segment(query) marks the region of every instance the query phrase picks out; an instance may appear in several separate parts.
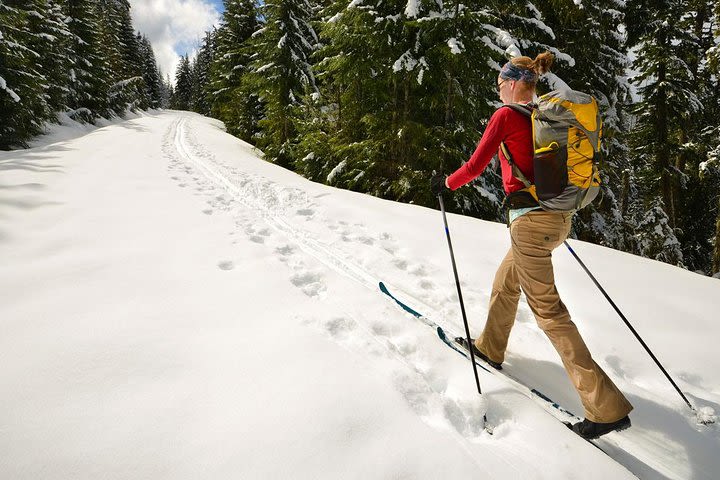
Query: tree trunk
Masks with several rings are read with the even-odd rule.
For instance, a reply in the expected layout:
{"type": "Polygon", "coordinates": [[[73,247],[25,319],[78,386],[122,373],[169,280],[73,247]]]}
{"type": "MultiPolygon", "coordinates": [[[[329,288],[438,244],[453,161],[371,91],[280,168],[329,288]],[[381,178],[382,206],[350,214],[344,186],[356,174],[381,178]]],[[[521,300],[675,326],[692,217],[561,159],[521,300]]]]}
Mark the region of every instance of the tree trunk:
{"type": "Polygon", "coordinates": [[[716,222],[716,229],[714,243],[714,248],[712,264],[712,273],[714,274],[720,272],[720,199],[718,199],[718,216],[716,222]]]}
{"type": "MultiPolygon", "coordinates": [[[[450,122],[452,111],[452,102],[453,98],[452,91],[452,85],[454,81],[454,76],[451,70],[449,70],[448,74],[447,90],[446,105],[444,123],[444,127],[447,128],[450,122]]],[[[455,39],[458,36],[457,19],[459,12],[460,3],[458,1],[455,6],[454,18],[455,30],[455,39]]]]}
{"type": "Polygon", "coordinates": [[[619,207],[621,216],[621,222],[620,226],[621,230],[619,237],[618,246],[621,250],[627,251],[628,246],[633,244],[631,241],[633,233],[630,220],[628,218],[628,214],[630,198],[630,171],[626,168],[622,174],[622,186],[620,198],[620,203],[619,207]]]}
{"type": "Polygon", "coordinates": [[[337,88],[337,95],[338,113],[336,125],[336,131],[340,131],[342,127],[342,84],[339,84],[337,88]]]}
{"type": "Polygon", "coordinates": [[[622,187],[620,199],[620,209],[621,216],[624,220],[627,214],[629,199],[630,181],[629,177],[630,177],[628,170],[624,170],[622,174],[622,187]]]}
{"type": "Polygon", "coordinates": [[[445,110],[444,127],[447,128],[450,122],[451,113],[452,105],[452,84],[454,80],[453,74],[451,72],[447,72],[448,74],[447,89],[446,106],[445,110]]]}
{"type": "MultiPolygon", "coordinates": [[[[670,221],[671,226],[675,229],[675,209],[672,188],[672,181],[670,167],[670,153],[667,145],[669,133],[667,106],[664,95],[658,95],[657,116],[656,122],[658,139],[656,147],[656,164],[661,178],[661,182],[660,186],[665,209],[670,221]]],[[[659,63],[657,76],[659,85],[662,85],[666,79],[666,67],[664,63],[659,63]]]]}

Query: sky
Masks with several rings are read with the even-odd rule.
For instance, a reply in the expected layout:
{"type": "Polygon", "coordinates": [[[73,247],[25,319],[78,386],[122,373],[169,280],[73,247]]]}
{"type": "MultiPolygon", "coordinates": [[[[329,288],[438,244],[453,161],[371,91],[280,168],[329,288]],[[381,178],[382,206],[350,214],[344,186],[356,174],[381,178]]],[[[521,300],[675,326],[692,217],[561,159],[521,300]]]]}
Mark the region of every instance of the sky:
{"type": "Polygon", "coordinates": [[[135,29],[146,35],[152,44],[158,64],[163,76],[168,75],[174,80],[174,75],[181,55],[188,54],[194,56],[206,31],[219,24],[223,9],[222,0],[130,0],[132,15],[135,29]]]}

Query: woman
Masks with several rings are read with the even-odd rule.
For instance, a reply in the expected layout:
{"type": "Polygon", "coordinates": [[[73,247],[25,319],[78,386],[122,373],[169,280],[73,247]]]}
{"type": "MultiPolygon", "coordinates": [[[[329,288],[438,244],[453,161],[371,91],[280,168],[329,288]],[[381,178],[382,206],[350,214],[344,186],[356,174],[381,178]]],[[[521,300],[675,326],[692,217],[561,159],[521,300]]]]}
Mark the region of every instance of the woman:
{"type": "MultiPolygon", "coordinates": [[[[548,212],[529,202],[525,196],[520,203],[509,201],[509,221],[511,246],[495,275],[486,324],[483,332],[473,343],[474,354],[501,370],[510,332],[514,323],[521,290],[523,291],[540,327],[548,337],[559,354],[566,370],[581,399],[585,412],[585,419],[572,426],[573,431],[586,438],[596,438],[609,432],[628,428],[631,424],[628,415],[632,406],[600,367],[596,364],[559,296],[555,286],[551,252],[565,240],[570,232],[573,212],[548,212]]],[[[523,113],[507,107],[500,107],[493,115],[476,150],[468,162],[447,178],[437,175],[431,181],[432,192],[439,196],[445,189],[456,190],[481,174],[497,151],[500,159],[504,189],[510,200],[523,195],[510,195],[526,187],[515,175],[499,147],[504,142],[516,166],[529,181],[533,182],[533,143],[530,119],[523,113]]],[[[554,56],[546,51],[533,60],[528,57],[516,57],[504,65],[497,79],[498,93],[503,104],[518,104],[527,106],[533,102],[538,77],[549,70],[554,56]]],[[[456,339],[466,345],[464,339],[456,339]]]]}

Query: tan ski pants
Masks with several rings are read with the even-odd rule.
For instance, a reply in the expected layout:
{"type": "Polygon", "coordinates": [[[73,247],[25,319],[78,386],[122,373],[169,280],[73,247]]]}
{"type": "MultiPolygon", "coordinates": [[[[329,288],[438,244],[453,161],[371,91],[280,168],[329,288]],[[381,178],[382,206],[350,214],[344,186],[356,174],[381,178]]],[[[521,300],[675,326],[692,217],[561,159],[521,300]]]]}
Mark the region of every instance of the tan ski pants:
{"type": "Polygon", "coordinates": [[[512,246],[495,274],[488,316],[484,331],[475,342],[476,347],[494,361],[503,362],[510,332],[515,320],[521,289],[524,293],[539,326],[546,334],[559,354],[566,370],[579,395],[585,410],[585,417],[593,422],[608,423],[616,421],[627,415],[633,407],[601,368],[596,364],[559,296],[555,285],[551,254],[552,250],[562,244],[569,234],[572,214],[538,211],[532,211],[516,219],[510,226],[512,246]]]}

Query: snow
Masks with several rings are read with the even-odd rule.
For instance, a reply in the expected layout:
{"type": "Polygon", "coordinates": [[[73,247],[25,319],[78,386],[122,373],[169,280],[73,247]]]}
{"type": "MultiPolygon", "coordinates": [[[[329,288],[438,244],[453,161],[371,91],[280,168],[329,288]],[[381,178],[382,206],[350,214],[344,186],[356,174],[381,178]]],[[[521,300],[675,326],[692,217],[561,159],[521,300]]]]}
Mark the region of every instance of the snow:
{"type": "Polygon", "coordinates": [[[275,65],[273,62],[272,62],[258,68],[255,73],[261,73],[271,68],[275,65]]]}
{"type": "Polygon", "coordinates": [[[549,47],[548,50],[554,54],[557,60],[566,62],[572,68],[575,64],[575,59],[570,55],[560,51],[554,47],[549,47]]]}
{"type": "Polygon", "coordinates": [[[455,37],[448,39],[447,43],[450,48],[450,52],[453,54],[461,54],[464,47],[461,42],[459,42],[455,37]]]}
{"type": "Polygon", "coordinates": [[[547,81],[552,91],[553,90],[571,90],[568,84],[553,72],[546,72],[543,76],[547,81]]]}
{"type": "Polygon", "coordinates": [[[530,2],[527,2],[526,6],[530,11],[536,19],[542,20],[542,15],[535,5],[530,2]]]}
{"type": "Polygon", "coordinates": [[[405,11],[405,15],[409,18],[415,18],[418,16],[419,12],[419,0],[407,0],[406,8],[405,11]]]}
{"type": "MultiPolygon", "coordinates": [[[[603,442],[612,459],[580,439],[530,399],[493,375],[479,371],[484,395],[479,399],[469,362],[439,342],[436,333],[377,292],[378,279],[430,317],[460,333],[462,324],[441,216],[436,210],[393,202],[317,184],[263,160],[253,147],[225,133],[222,123],[186,112],[164,111],[106,124],[87,133],[22,151],[0,152],[0,240],[3,252],[0,277],[0,389],[5,393],[0,411],[0,478],[27,479],[86,478],[428,478],[544,478],[628,479],[632,478],[713,479],[720,468],[718,425],[697,425],[720,409],[720,358],[717,354],[719,281],[654,261],[577,241],[570,243],[698,409],[698,417],[687,408],[568,252],[561,248],[553,254],[558,289],[596,359],[634,404],[633,427],[603,442]],[[485,410],[495,435],[484,433],[481,418],[485,410]]],[[[473,336],[482,329],[494,272],[510,244],[506,225],[455,215],[447,216],[473,336]]],[[[582,410],[554,349],[537,326],[523,298],[504,364],[506,370],[578,414],[582,410]]]]}
{"type": "Polygon", "coordinates": [[[517,44],[517,40],[508,32],[489,24],[483,24],[482,27],[495,34],[497,44],[500,46],[505,47],[504,53],[508,58],[512,58],[522,55],[517,44]]]}
{"type": "Polygon", "coordinates": [[[16,103],[21,101],[19,100],[21,100],[19,96],[13,90],[8,87],[6,82],[4,78],[0,77],[0,89],[5,90],[16,103]]]}
{"type": "Polygon", "coordinates": [[[398,72],[404,69],[407,71],[411,71],[417,66],[418,62],[412,55],[411,50],[408,50],[400,56],[393,64],[393,72],[398,72]]]}
{"type": "Polygon", "coordinates": [[[554,33],[552,29],[548,26],[540,19],[532,17],[523,17],[515,15],[511,15],[511,17],[520,20],[521,22],[533,24],[541,30],[548,34],[553,40],[556,38],[554,33]]]}
{"type": "Polygon", "coordinates": [[[329,184],[333,183],[335,176],[343,170],[347,163],[347,161],[343,160],[331,170],[326,179],[329,184]]]}

